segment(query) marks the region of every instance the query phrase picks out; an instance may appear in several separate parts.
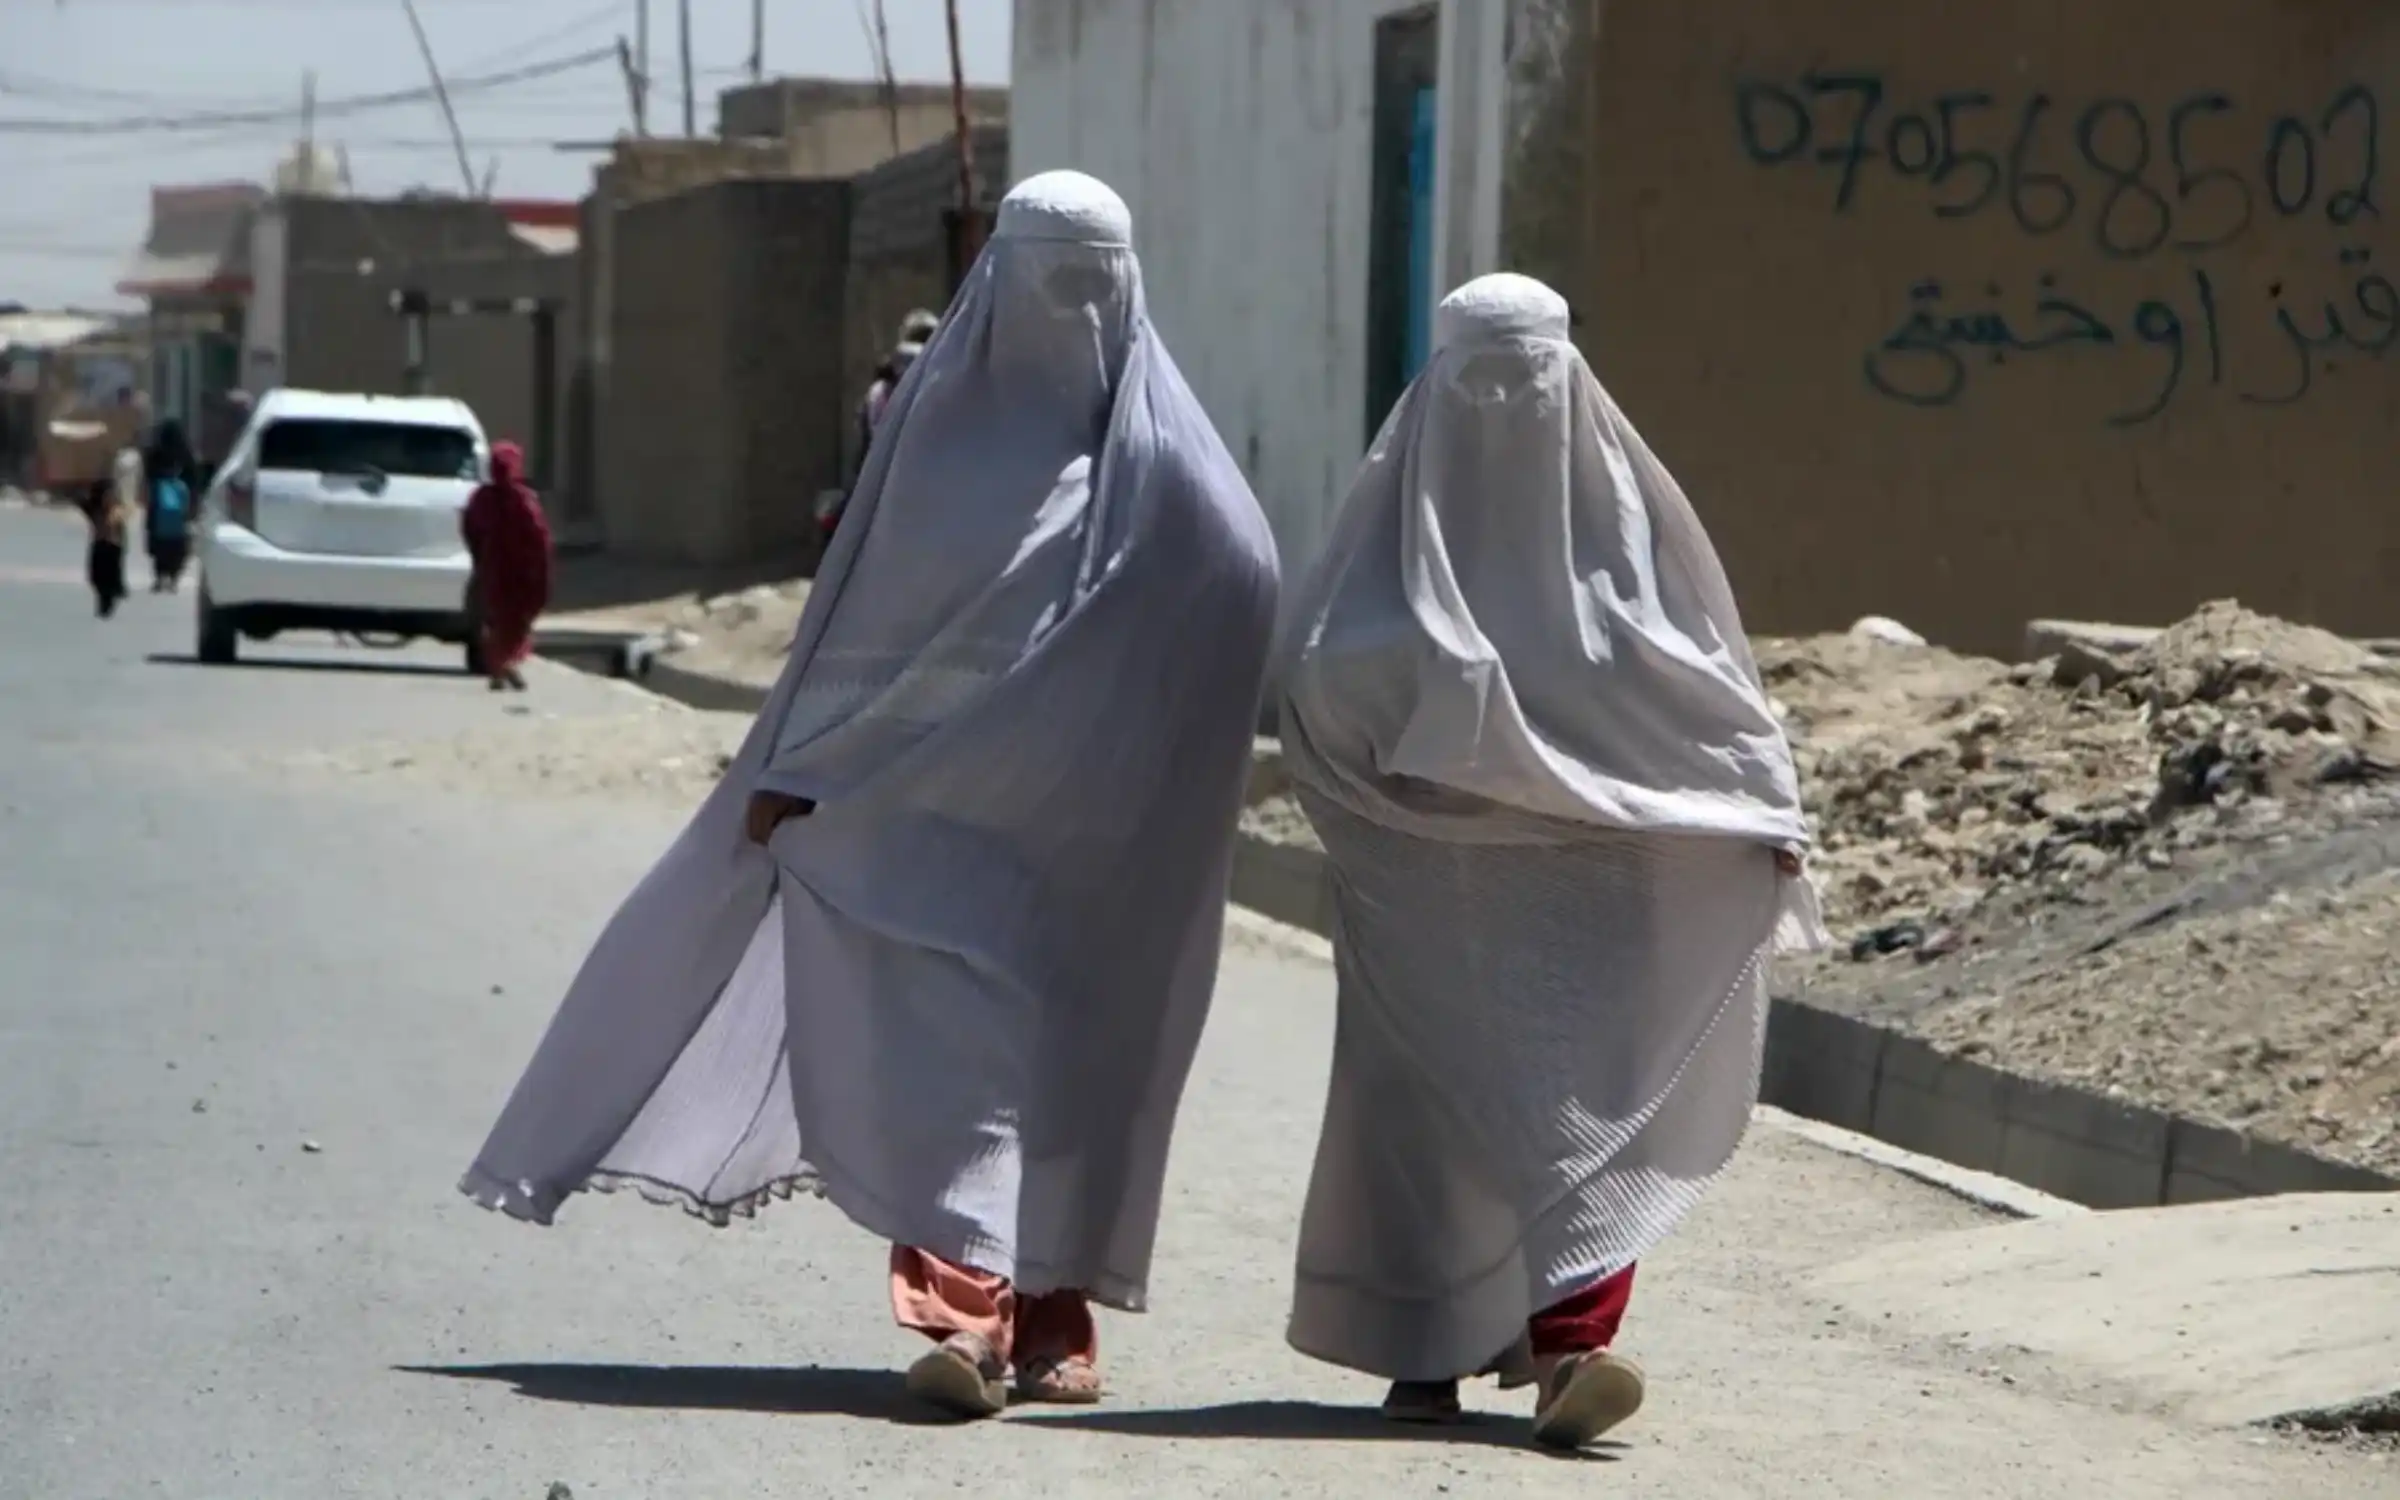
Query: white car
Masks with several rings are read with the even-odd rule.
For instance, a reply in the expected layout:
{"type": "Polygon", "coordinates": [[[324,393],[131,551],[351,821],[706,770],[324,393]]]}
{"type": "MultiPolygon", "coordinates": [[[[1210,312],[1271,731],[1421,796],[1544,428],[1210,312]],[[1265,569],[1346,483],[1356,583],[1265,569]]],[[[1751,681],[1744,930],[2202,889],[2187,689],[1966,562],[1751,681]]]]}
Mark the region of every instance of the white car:
{"type": "Polygon", "coordinates": [[[232,663],[241,638],[264,640],[291,629],[435,639],[465,647],[467,670],[481,671],[480,649],[467,598],[472,567],[460,531],[460,513],[488,469],[488,443],[472,410],[457,399],[338,394],[280,388],[261,397],[249,422],[207,490],[199,519],[198,659],[207,664],[232,663]]]}

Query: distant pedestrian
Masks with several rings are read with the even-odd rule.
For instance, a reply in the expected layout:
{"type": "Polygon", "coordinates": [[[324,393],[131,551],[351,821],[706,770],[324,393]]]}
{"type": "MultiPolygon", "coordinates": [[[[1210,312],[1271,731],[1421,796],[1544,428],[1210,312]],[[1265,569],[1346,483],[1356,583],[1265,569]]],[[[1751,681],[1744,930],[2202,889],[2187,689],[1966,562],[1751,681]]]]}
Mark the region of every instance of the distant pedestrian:
{"type": "Polygon", "coordinates": [[[179,424],[171,419],[162,423],[150,447],[140,455],[139,482],[146,540],[152,567],[152,592],[175,593],[188,558],[196,497],[196,460],[179,424]]]}
{"type": "Polygon", "coordinates": [[[1695,1204],[1738,1146],[1755,1100],[1770,953],[1824,941],[1801,857],[1809,842],[1792,755],[1755,668],[1727,580],[1691,505],[1574,348],[1564,299],[1522,276],[1474,281],[1441,305],[1435,353],[1374,444],[1294,610],[1282,654],[1283,740],[1301,800],[1332,858],[1339,1007],[1330,1094],[1301,1227],[1289,1341],[1304,1354],[1392,1380],[1385,1411],[1400,1421],[1456,1418],[1459,1378],[1485,1373],[1537,1387],[1535,1438],[1577,1448],[1634,1414],[1645,1396],[1642,1371],[1612,1351],[1637,1263],[1695,1204]]]}
{"type": "Polygon", "coordinates": [[[89,486],[83,507],[90,530],[87,552],[87,579],[94,594],[97,617],[109,618],[126,595],[125,556],[135,513],[131,504],[120,494],[113,480],[104,480],[89,486]]]}
{"type": "Polygon", "coordinates": [[[917,309],[908,314],[901,324],[894,348],[877,367],[874,378],[861,404],[859,416],[863,450],[869,445],[887,407],[900,382],[939,329],[938,315],[924,309],[917,309]]]}
{"type": "MultiPolygon", "coordinates": [[[[860,476],[884,413],[903,378],[939,328],[938,316],[920,308],[903,319],[895,348],[877,365],[872,381],[856,412],[860,476]]],[[[819,514],[821,540],[828,545],[848,504],[848,494],[842,491],[819,514]]]]}
{"type": "Polygon", "coordinates": [[[461,530],[472,560],[472,589],[481,636],[484,664],[492,690],[526,690],[522,664],[532,654],[536,625],[548,603],[552,577],[552,535],[537,494],[525,483],[523,453],[516,443],[503,441],[491,445],[489,480],[475,490],[461,515],[461,530]]]}
{"type": "Polygon", "coordinates": [[[947,319],[883,417],[879,452],[805,609],[784,673],[715,794],[609,922],[463,1185],[479,1202],[543,1223],[579,1189],[624,1185],[722,1223],[799,1189],[814,1189],[891,1247],[887,1293],[896,1322],[936,1343],[910,1369],[908,1389],[940,1410],[987,1417],[1017,1399],[1080,1405],[1102,1397],[1093,1304],[1144,1308],[1170,1137],[1216,978],[1233,826],[1241,804],[1276,598],[1276,555],[1258,503],[1146,318],[1126,205],[1091,178],[1055,172],[1011,192],[947,319]]]}

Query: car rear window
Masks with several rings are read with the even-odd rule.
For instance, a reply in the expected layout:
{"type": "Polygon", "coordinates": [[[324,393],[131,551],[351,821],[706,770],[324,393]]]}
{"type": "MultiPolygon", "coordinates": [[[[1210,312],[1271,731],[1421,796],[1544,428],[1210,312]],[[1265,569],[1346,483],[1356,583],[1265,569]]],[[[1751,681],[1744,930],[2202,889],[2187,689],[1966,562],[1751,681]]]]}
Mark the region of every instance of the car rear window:
{"type": "Polygon", "coordinates": [[[273,422],[261,433],[259,466],[266,470],[336,473],[378,472],[390,476],[476,480],[475,437],[463,429],[422,424],[328,419],[286,419],[273,422]]]}

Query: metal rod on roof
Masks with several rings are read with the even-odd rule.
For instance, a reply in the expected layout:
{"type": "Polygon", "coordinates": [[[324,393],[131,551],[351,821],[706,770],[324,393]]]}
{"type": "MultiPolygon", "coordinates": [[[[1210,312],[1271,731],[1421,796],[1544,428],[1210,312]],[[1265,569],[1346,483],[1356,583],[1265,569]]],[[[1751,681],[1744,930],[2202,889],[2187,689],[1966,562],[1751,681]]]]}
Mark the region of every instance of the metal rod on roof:
{"type": "Polygon", "coordinates": [[[683,135],[687,138],[696,137],[696,105],[692,53],[691,0],[678,0],[678,16],[682,97],[683,135]]]}
{"type": "Polygon", "coordinates": [[[877,74],[889,127],[891,154],[895,156],[902,154],[903,143],[896,76],[891,57],[889,32],[884,0],[873,0],[872,16],[877,74]]]}
{"type": "Polygon", "coordinates": [[[762,81],[764,61],[765,15],[765,0],[752,0],[751,21],[751,48],[748,60],[748,73],[753,84],[762,81]]]}
{"type": "Polygon", "coordinates": [[[635,115],[637,133],[648,136],[647,109],[651,78],[650,19],[650,0],[637,0],[633,71],[632,76],[636,90],[635,115]]]}
{"type": "Polygon", "coordinates": [[[431,84],[453,142],[466,193],[470,198],[477,195],[477,182],[464,137],[414,0],[401,0],[430,77],[431,84]]]}
{"type": "Polygon", "coordinates": [[[646,90],[639,68],[625,39],[621,35],[618,39],[619,62],[628,94],[630,114],[635,133],[640,136],[648,136],[645,94],[646,90]]]}
{"type": "Polygon", "coordinates": [[[964,75],[958,0],[947,0],[945,4],[957,157],[958,208],[962,224],[971,223],[976,206],[973,149],[964,75]]]}

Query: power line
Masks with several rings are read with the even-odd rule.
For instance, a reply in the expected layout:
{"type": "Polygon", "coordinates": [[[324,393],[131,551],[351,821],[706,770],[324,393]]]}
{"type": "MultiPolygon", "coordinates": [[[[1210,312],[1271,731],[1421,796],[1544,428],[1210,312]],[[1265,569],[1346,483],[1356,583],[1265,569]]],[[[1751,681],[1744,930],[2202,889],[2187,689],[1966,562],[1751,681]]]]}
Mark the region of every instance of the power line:
{"type": "MultiPolygon", "coordinates": [[[[465,65],[468,71],[501,66],[512,58],[534,50],[554,46],[590,31],[611,28],[623,21],[633,9],[633,0],[610,0],[596,9],[531,37],[524,38],[490,55],[476,59],[465,65]]],[[[429,7],[439,0],[423,0],[429,7]]]]}
{"type": "MultiPolygon", "coordinates": [[[[118,135],[210,129],[220,127],[298,123],[302,111],[289,106],[269,109],[214,110],[176,115],[148,115],[109,120],[52,120],[0,117],[0,134],[56,136],[118,135]]],[[[450,86],[453,94],[479,92],[550,77],[616,60],[614,46],[590,50],[509,70],[460,79],[450,86]]],[[[373,110],[423,103],[435,99],[435,89],[422,85],[414,88],[319,101],[315,109],[318,119],[344,117],[373,110]]]]}

